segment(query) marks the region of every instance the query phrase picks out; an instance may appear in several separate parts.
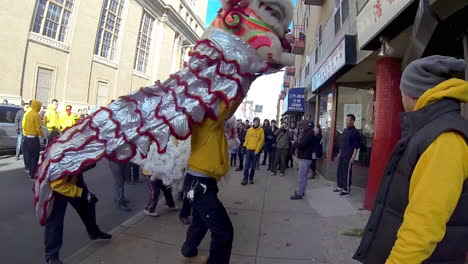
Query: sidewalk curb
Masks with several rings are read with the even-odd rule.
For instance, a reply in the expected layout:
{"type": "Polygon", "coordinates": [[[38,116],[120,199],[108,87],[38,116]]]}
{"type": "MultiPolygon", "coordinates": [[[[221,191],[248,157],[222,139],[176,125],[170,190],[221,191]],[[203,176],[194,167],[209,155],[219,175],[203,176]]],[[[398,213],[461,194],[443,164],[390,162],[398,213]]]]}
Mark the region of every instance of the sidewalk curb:
{"type": "MultiPolygon", "coordinates": [[[[96,251],[111,242],[112,240],[107,241],[99,240],[97,241],[92,241],[71,255],[65,258],[64,263],[69,264],[78,264],[96,251]]],[[[117,237],[124,232],[142,220],[146,216],[142,210],[124,222],[120,224],[109,232],[109,233],[113,235],[113,238],[117,237]]]]}

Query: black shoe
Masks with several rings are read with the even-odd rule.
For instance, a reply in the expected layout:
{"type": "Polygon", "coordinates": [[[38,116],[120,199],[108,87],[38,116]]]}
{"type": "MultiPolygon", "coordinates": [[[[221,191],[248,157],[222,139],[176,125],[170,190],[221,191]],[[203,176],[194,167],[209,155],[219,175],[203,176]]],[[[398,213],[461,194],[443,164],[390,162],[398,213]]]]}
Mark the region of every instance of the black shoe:
{"type": "Polygon", "coordinates": [[[97,234],[96,234],[91,235],[90,233],[89,237],[91,240],[95,240],[100,239],[107,240],[112,238],[112,235],[105,233],[101,231],[100,230],[97,234]]]}
{"type": "Polygon", "coordinates": [[[127,205],[131,202],[129,200],[125,199],[123,199],[120,203],[124,205],[129,206],[127,205]]]}
{"type": "Polygon", "coordinates": [[[337,192],[341,193],[343,190],[344,189],[338,187],[334,189],[333,192],[337,192]]]}
{"type": "Polygon", "coordinates": [[[339,195],[342,197],[349,196],[350,192],[348,191],[342,191],[339,195]]]}
{"type": "Polygon", "coordinates": [[[130,208],[125,204],[121,203],[117,205],[117,209],[121,211],[128,212],[132,211],[131,210],[131,208],[130,208]]]}
{"type": "Polygon", "coordinates": [[[290,197],[291,200],[302,200],[303,198],[303,196],[300,196],[296,194],[290,197]]]}
{"type": "Polygon", "coordinates": [[[19,157],[16,157],[16,161],[19,161],[19,157]]]}
{"type": "Polygon", "coordinates": [[[249,184],[254,184],[254,183],[253,179],[250,179],[249,182],[249,184]]]}
{"type": "Polygon", "coordinates": [[[133,183],[138,184],[143,183],[143,181],[139,179],[137,179],[133,181],[135,182],[133,183]]]}
{"type": "Polygon", "coordinates": [[[190,225],[191,223],[191,222],[188,217],[179,217],[180,222],[185,225],[190,225]]]}
{"type": "Polygon", "coordinates": [[[266,162],[262,162],[261,165],[266,165],[266,162]]]}
{"type": "Polygon", "coordinates": [[[244,169],[240,167],[238,168],[236,168],[235,171],[242,171],[244,169]]]}
{"type": "Polygon", "coordinates": [[[241,185],[247,185],[248,182],[247,179],[243,179],[241,183],[241,185]]]}
{"type": "Polygon", "coordinates": [[[63,262],[57,257],[53,258],[52,258],[48,260],[47,259],[47,264],[63,264],[63,262]]]}

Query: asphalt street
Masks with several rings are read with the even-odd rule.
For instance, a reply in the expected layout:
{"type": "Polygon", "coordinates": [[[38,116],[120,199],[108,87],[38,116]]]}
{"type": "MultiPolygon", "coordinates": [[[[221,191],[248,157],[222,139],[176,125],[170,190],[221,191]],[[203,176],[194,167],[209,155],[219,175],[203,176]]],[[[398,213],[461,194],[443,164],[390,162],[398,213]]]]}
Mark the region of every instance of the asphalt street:
{"type": "MultiPolygon", "coordinates": [[[[43,228],[38,224],[34,213],[32,188],[33,184],[25,172],[22,160],[18,161],[3,152],[0,156],[0,255],[0,263],[9,264],[21,264],[44,263],[43,228]]],[[[113,200],[113,181],[107,160],[102,160],[97,167],[85,173],[85,180],[91,192],[95,193],[99,200],[96,211],[98,224],[103,231],[109,231],[139,212],[146,205],[149,193],[146,182],[133,185],[126,184],[125,189],[127,198],[130,202],[131,212],[123,212],[116,209],[113,200]]],[[[72,206],[68,206],[65,220],[64,243],[61,253],[62,258],[72,254],[90,241],[83,224],[72,206]]]]}

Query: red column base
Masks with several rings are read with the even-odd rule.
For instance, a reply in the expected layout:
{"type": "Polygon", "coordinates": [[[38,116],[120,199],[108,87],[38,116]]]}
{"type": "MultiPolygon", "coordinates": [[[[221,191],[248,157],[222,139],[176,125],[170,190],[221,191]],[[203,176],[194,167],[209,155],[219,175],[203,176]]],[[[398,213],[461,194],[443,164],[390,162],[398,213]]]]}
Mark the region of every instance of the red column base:
{"type": "Polygon", "coordinates": [[[400,138],[400,126],[399,113],[403,111],[403,107],[401,99],[400,87],[401,71],[401,60],[394,58],[382,58],[377,61],[376,70],[376,105],[375,114],[374,133],[368,181],[364,205],[364,209],[372,210],[374,203],[382,178],[385,169],[394,147],[400,138]]]}

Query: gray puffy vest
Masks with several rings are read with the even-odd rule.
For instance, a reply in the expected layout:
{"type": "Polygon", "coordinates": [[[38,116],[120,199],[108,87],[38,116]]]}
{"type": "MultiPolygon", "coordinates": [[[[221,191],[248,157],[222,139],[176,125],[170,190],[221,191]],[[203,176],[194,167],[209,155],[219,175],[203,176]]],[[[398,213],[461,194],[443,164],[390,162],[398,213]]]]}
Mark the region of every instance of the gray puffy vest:
{"type": "MultiPolygon", "coordinates": [[[[375,201],[375,205],[365,230],[363,238],[354,258],[365,264],[385,264],[397,238],[397,233],[403,221],[403,216],[407,206],[412,173],[420,157],[433,141],[444,132],[453,131],[465,137],[468,143],[468,122],[460,116],[460,106],[457,101],[449,99],[443,99],[418,111],[405,113],[401,115],[402,133],[402,138],[397,144],[383,176],[381,185],[375,201]]],[[[423,264],[463,264],[468,248],[468,181],[465,181],[459,202],[447,225],[446,234],[433,253],[423,264]]]]}

